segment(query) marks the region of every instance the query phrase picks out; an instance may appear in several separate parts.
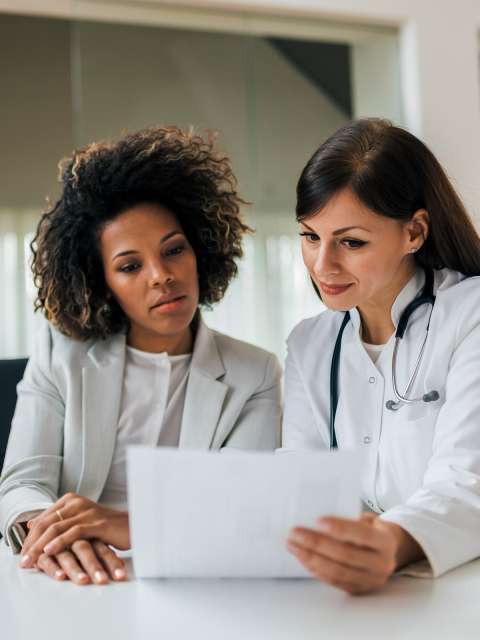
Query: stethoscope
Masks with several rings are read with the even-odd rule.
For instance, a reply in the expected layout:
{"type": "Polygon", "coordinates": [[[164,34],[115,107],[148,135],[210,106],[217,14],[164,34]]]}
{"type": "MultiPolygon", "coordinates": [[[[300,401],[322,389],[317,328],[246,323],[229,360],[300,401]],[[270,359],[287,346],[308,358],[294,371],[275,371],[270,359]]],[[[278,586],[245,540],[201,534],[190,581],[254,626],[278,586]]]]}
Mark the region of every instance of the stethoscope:
{"type": "MultiPolygon", "coordinates": [[[[413,404],[419,402],[431,402],[439,399],[439,393],[435,389],[426,393],[421,397],[413,398],[408,397],[416,379],[422,361],[428,334],[433,307],[435,303],[435,296],[433,292],[434,275],[432,269],[425,269],[425,283],[421,295],[408,304],[402,313],[396,330],[394,350],[392,360],[392,385],[396,400],[387,400],[386,405],[387,410],[396,411],[404,404],[413,404]],[[426,304],[432,305],[423,342],[415,366],[404,393],[400,393],[397,386],[396,372],[397,356],[399,345],[405,334],[410,316],[420,306],[426,304]]],[[[350,319],[348,310],[345,314],[337,336],[332,357],[330,375],[330,449],[338,448],[335,430],[335,419],[338,403],[338,375],[342,338],[344,330],[350,319]]]]}

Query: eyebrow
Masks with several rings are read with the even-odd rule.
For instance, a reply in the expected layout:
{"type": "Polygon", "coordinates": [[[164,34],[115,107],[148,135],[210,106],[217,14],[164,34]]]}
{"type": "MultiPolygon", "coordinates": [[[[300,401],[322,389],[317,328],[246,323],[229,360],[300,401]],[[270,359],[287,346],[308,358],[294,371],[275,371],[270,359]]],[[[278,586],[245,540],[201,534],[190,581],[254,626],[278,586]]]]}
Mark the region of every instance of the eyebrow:
{"type": "MultiPolygon", "coordinates": [[[[162,244],[174,236],[178,234],[181,235],[185,235],[179,230],[173,230],[167,234],[160,240],[160,244],[162,244]]],[[[138,250],[133,249],[129,249],[118,253],[112,258],[112,261],[120,257],[138,253],[138,250]]]]}
{"type": "MultiPolygon", "coordinates": [[[[356,225],[353,226],[345,227],[335,230],[331,235],[336,236],[351,230],[355,229],[359,229],[369,233],[371,233],[372,232],[368,229],[364,227],[356,225]]],[[[301,222],[301,224],[311,231],[313,232],[311,233],[317,234],[317,232],[306,224],[307,223],[301,222]]]]}

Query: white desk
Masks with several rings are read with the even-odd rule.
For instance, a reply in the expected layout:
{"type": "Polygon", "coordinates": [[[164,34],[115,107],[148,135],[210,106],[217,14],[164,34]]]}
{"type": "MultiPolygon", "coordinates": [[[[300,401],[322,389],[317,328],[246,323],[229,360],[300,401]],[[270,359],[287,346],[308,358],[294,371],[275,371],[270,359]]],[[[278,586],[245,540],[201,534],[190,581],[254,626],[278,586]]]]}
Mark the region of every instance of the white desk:
{"type": "Polygon", "coordinates": [[[17,569],[18,558],[13,558],[0,542],[0,637],[14,640],[122,640],[127,639],[184,640],[305,640],[362,638],[388,640],[444,639],[465,640],[480,638],[480,561],[469,564],[435,581],[403,577],[394,578],[383,592],[363,597],[351,597],[315,581],[305,580],[194,580],[134,580],[129,561],[130,581],[101,587],[91,585],[80,588],[68,582],[58,583],[40,573],[17,569]]]}

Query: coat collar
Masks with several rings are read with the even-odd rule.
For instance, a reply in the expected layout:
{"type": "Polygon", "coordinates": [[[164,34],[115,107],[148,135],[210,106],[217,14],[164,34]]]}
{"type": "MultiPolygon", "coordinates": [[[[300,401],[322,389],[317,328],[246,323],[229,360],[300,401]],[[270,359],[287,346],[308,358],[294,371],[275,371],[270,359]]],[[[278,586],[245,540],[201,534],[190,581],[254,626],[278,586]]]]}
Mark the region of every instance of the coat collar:
{"type": "Polygon", "coordinates": [[[114,452],[123,386],[125,359],[126,333],[119,333],[105,340],[96,340],[87,353],[86,365],[82,370],[82,464],[77,493],[88,496],[94,500],[99,499],[109,471],[114,452]]]}
{"type": "Polygon", "coordinates": [[[216,339],[214,332],[207,327],[199,314],[189,379],[187,386],[179,445],[180,448],[194,448],[207,449],[211,447],[224,404],[225,398],[229,387],[219,379],[225,375],[225,368],[216,339]]]}
{"type": "Polygon", "coordinates": [[[126,336],[126,332],[121,332],[104,340],[100,339],[95,340],[87,352],[87,361],[86,368],[97,367],[99,368],[107,367],[114,362],[118,362],[118,358],[125,358],[126,336]]]}
{"type": "MultiPolygon", "coordinates": [[[[412,277],[400,292],[394,302],[391,309],[391,315],[392,321],[395,327],[396,328],[403,312],[408,305],[420,292],[424,286],[425,278],[424,269],[418,268],[412,277]]],[[[350,310],[350,316],[352,324],[358,332],[360,330],[361,322],[360,315],[356,307],[350,310]]]]}
{"type": "MultiPolygon", "coordinates": [[[[225,369],[215,338],[215,334],[204,322],[199,312],[194,320],[195,326],[195,339],[193,349],[191,367],[197,369],[213,379],[217,379],[225,374],[225,369]]],[[[118,366],[121,360],[124,365],[126,342],[126,333],[122,332],[104,340],[96,340],[87,352],[87,367],[103,368],[113,365],[118,366]]]]}
{"type": "Polygon", "coordinates": [[[205,324],[201,315],[199,313],[196,325],[196,332],[192,358],[191,368],[200,372],[204,375],[212,379],[216,380],[225,374],[225,368],[219,351],[214,332],[205,324]]]}
{"type": "Polygon", "coordinates": [[[392,306],[391,311],[391,318],[395,327],[397,327],[401,316],[403,312],[410,302],[420,294],[425,283],[425,273],[423,269],[418,268],[415,273],[400,292],[392,306]]]}

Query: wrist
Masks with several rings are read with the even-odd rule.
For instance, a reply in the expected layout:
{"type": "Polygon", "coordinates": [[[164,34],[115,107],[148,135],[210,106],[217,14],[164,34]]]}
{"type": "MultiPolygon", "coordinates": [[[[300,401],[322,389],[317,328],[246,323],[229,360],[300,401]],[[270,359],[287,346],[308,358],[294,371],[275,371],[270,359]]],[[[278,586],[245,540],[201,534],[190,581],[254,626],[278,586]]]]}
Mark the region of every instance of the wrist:
{"type": "Polygon", "coordinates": [[[107,508],[105,513],[104,511],[105,525],[106,525],[100,538],[107,544],[109,544],[120,550],[128,550],[131,546],[130,541],[129,518],[128,511],[121,510],[113,508],[107,508]]]}
{"type": "Polygon", "coordinates": [[[423,550],[416,540],[406,531],[399,525],[395,523],[383,521],[378,521],[390,531],[395,541],[395,571],[407,565],[420,560],[425,557],[423,550]]]}
{"type": "Polygon", "coordinates": [[[128,511],[121,512],[120,521],[119,527],[121,532],[121,537],[123,544],[123,549],[126,550],[131,548],[130,534],[129,523],[129,516],[128,511]]]}

